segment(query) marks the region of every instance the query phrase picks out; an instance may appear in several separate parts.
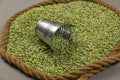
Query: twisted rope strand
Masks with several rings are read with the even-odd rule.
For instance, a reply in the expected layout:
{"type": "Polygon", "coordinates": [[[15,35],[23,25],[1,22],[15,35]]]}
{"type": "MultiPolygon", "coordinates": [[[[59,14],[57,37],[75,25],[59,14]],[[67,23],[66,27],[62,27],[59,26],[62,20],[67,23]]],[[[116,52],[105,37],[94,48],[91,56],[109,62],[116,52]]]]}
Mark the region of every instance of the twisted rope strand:
{"type": "Polygon", "coordinates": [[[105,69],[115,63],[120,61],[120,54],[116,54],[116,55],[108,57],[109,58],[104,59],[94,63],[90,63],[93,64],[101,65],[102,66],[97,69],[95,70],[97,71],[94,71],[95,69],[92,70],[87,73],[81,75],[78,80],[86,80],[93,75],[105,69]]]}

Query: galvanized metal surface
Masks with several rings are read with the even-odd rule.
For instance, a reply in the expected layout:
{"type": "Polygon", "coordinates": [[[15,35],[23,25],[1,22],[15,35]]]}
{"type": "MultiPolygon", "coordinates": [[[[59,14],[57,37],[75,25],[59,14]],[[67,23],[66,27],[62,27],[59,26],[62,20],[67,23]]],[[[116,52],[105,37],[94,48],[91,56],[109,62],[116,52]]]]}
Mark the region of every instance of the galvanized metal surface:
{"type": "MultiPolygon", "coordinates": [[[[48,19],[42,19],[40,20],[39,20],[35,28],[35,32],[36,34],[39,38],[40,39],[46,43],[52,50],[55,50],[53,44],[53,39],[56,39],[53,37],[57,36],[61,36],[62,38],[67,40],[68,41],[69,41],[71,34],[71,29],[72,25],[60,23],[58,22],[52,21],[48,19]]],[[[55,46],[55,43],[54,44],[55,46]]]]}

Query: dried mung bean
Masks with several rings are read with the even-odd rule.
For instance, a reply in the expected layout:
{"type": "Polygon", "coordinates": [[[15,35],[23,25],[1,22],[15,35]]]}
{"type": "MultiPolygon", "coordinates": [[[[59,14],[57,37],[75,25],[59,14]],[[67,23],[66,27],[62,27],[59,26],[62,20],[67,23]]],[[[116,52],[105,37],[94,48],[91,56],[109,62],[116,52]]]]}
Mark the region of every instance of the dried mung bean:
{"type": "MultiPolygon", "coordinates": [[[[7,53],[8,53],[16,57],[33,68],[44,73],[53,74],[59,74],[68,72],[77,68],[84,65],[96,60],[107,57],[110,52],[110,51],[115,45],[120,38],[120,19],[115,12],[112,11],[107,8],[91,2],[87,2],[82,0],[83,1],[76,1],[64,4],[65,3],[51,5],[38,7],[39,8],[34,8],[18,16],[12,23],[9,30],[9,37],[7,47],[7,53]],[[37,38],[34,31],[36,23],[43,18],[47,18],[54,21],[63,23],[66,21],[72,24],[75,24],[75,29],[73,35],[77,34],[77,49],[75,50],[72,48],[66,49],[66,52],[62,54],[54,54],[49,47],[37,38]]],[[[63,48],[60,49],[63,50],[65,46],[68,47],[66,41],[65,42],[64,46],[59,46],[63,48]]],[[[72,36],[72,37],[74,41],[75,36],[72,36]]]]}

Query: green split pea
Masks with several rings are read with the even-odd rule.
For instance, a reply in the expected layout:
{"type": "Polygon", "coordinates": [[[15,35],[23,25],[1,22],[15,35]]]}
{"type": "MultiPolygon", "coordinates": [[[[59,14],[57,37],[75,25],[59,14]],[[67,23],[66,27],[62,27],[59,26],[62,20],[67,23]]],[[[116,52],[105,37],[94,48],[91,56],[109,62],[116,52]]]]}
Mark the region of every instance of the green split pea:
{"type": "MultiPolygon", "coordinates": [[[[51,5],[34,8],[18,16],[11,24],[9,31],[9,37],[7,47],[7,53],[11,54],[31,67],[43,73],[53,74],[57,75],[58,74],[62,74],[76,69],[89,63],[108,56],[111,50],[116,44],[120,39],[120,19],[115,12],[112,11],[107,8],[91,2],[82,1],[78,0],[80,1],[76,1],[64,4],[65,3],[51,5]],[[66,46],[66,52],[60,53],[62,54],[57,54],[53,53],[49,47],[43,42],[39,40],[37,36],[36,36],[34,31],[36,23],[43,18],[47,18],[51,20],[63,23],[68,20],[70,24],[75,24],[75,29],[72,36],[72,39],[77,38],[77,47],[75,51],[73,48],[68,48],[66,41],[65,42],[64,46],[66,46]]],[[[60,46],[60,49],[63,50],[63,46],[60,46]]],[[[59,39],[58,41],[57,39],[58,43],[60,43],[59,39]]]]}

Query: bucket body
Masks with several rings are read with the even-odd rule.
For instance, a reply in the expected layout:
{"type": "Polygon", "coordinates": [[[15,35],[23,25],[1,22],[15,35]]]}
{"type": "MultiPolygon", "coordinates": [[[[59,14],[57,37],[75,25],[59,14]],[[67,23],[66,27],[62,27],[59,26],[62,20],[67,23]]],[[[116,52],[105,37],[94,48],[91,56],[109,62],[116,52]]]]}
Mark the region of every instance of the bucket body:
{"type": "Polygon", "coordinates": [[[72,28],[71,30],[71,25],[59,23],[60,22],[55,22],[47,19],[43,19],[39,21],[36,26],[35,31],[36,35],[43,41],[54,51],[61,51],[57,49],[56,46],[56,44],[59,48],[60,50],[63,46],[64,47],[65,42],[66,40],[69,44],[69,39],[70,41],[72,30],[71,32],[72,28]],[[57,36],[60,36],[58,37],[57,38],[56,40],[56,35],[57,36]]]}
{"type": "Polygon", "coordinates": [[[57,23],[46,19],[43,19],[39,21],[36,26],[35,31],[37,36],[48,45],[51,46],[52,44],[52,39],[55,35],[55,34],[62,24],[61,23],[57,23]]]}

